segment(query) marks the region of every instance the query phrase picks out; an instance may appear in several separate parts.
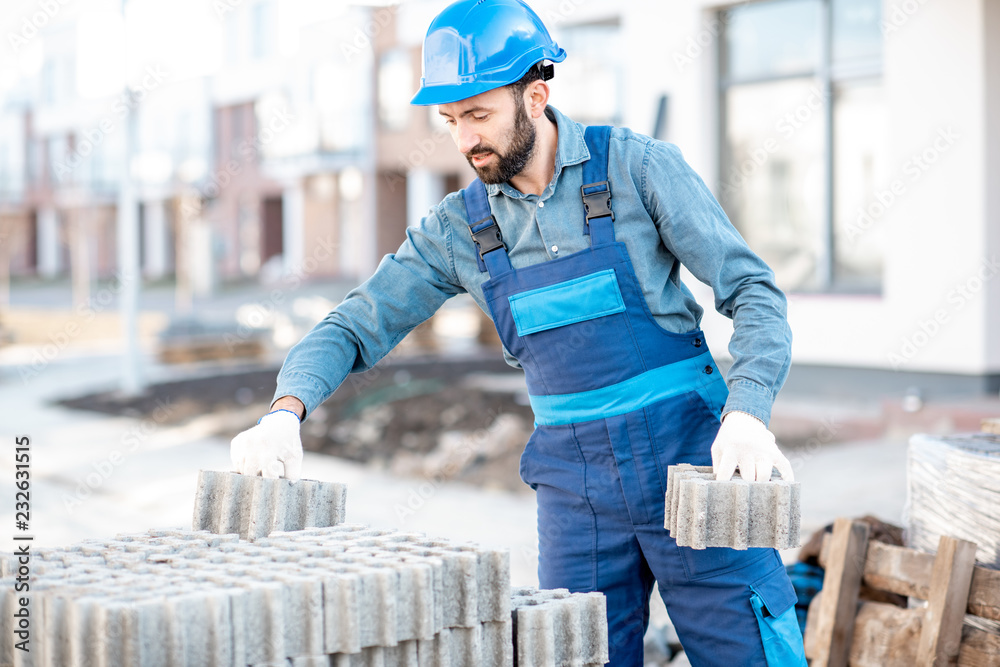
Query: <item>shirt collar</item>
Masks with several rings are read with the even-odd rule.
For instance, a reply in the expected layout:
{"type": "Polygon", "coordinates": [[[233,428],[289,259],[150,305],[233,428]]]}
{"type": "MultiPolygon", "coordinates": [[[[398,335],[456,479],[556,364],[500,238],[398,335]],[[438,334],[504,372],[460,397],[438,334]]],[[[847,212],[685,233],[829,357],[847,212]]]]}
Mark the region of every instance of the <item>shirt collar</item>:
{"type": "MultiPolygon", "coordinates": [[[[560,174],[564,167],[582,163],[589,159],[590,155],[584,137],[584,126],[572,120],[549,104],[546,109],[546,115],[556,122],[558,130],[556,161],[553,177],[542,197],[544,199],[551,195],[560,174]]],[[[487,191],[490,196],[495,196],[502,193],[512,198],[522,199],[528,196],[522,193],[508,183],[486,185],[487,191]]]]}

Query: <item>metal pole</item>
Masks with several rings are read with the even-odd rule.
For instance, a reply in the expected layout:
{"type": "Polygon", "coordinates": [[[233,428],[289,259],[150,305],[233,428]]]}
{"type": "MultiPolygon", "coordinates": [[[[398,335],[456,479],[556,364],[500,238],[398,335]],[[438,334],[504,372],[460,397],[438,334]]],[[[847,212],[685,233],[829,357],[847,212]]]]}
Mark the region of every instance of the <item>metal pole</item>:
{"type": "MultiPolygon", "coordinates": [[[[126,82],[125,93],[132,97],[131,109],[126,119],[125,154],[124,169],[119,192],[117,225],[119,278],[120,286],[119,305],[124,343],[121,390],[124,395],[131,396],[139,394],[144,389],[140,368],[141,363],[137,327],[137,315],[141,276],[139,264],[137,200],[132,171],[132,164],[135,151],[137,116],[139,112],[139,99],[133,96],[126,82]]],[[[124,20],[126,0],[122,0],[122,14],[124,20]]]]}

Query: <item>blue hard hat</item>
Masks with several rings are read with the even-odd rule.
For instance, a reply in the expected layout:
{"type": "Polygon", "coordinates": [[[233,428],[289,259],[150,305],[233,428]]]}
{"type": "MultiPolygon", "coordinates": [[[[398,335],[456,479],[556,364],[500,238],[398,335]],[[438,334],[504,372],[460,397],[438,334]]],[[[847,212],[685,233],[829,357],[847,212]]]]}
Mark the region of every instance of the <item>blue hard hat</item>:
{"type": "Polygon", "coordinates": [[[545,59],[555,62],[562,62],[567,54],[553,40],[538,15],[521,0],[460,0],[446,7],[432,22],[423,43],[423,72],[420,89],[410,102],[415,105],[445,104],[468,98],[490,90],[516,82],[535,64],[545,59]]]}

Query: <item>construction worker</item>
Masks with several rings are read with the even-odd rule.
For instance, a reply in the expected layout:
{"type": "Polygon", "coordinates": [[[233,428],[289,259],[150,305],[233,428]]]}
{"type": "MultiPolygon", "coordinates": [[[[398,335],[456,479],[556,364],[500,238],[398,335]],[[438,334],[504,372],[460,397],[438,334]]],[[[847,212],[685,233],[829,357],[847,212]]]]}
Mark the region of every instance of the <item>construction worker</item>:
{"type": "Polygon", "coordinates": [[[480,177],[464,190],[449,195],[408,233],[398,251],[385,257],[373,275],[291,349],[278,377],[272,411],[232,442],[233,463],[239,473],[298,479],[301,465],[300,421],[334,392],[349,373],[369,369],[449,298],[465,291],[492,317],[510,362],[523,368],[537,425],[521,457],[520,474],[537,493],[540,586],[602,592],[607,596],[611,666],[641,665],[650,594],[655,580],[692,665],[805,665],[792,587],[775,549],[679,548],[663,527],[666,467],[675,463],[714,464],[718,479],[729,480],[738,464],[744,478],[768,481],[775,465],[785,480],[793,474],[767,426],[773,399],[789,371],[790,343],[785,300],[768,267],[747,246],[699,177],[689,168],[676,147],[624,129],[580,126],[547,104],[554,64],[567,58],[538,17],[522,0],[459,0],[432,21],[423,44],[423,78],[412,104],[437,106],[457,146],[480,177]],[[716,309],[735,321],[729,348],[734,361],[724,381],[698,328],[702,310],[679,278],[681,263],[714,290],[716,309]]]}

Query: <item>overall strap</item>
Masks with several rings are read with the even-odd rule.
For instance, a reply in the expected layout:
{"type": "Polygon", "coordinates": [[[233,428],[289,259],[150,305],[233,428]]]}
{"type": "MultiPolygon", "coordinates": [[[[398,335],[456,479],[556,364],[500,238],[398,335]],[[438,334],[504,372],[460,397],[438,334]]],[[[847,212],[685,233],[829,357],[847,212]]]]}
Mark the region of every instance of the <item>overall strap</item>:
{"type": "Polygon", "coordinates": [[[611,205],[611,193],[608,174],[609,147],[611,126],[588,126],[585,131],[585,140],[591,157],[583,165],[583,183],[581,191],[585,212],[585,224],[584,233],[591,235],[591,245],[596,245],[614,242],[614,232],[613,227],[614,215],[611,205]]]}
{"type": "Polygon", "coordinates": [[[477,178],[465,189],[464,198],[470,231],[477,250],[477,261],[480,271],[487,272],[493,277],[512,269],[507,252],[502,240],[500,229],[490,210],[487,191],[481,180],[477,178]]]}

